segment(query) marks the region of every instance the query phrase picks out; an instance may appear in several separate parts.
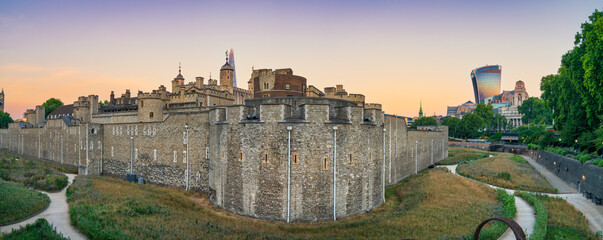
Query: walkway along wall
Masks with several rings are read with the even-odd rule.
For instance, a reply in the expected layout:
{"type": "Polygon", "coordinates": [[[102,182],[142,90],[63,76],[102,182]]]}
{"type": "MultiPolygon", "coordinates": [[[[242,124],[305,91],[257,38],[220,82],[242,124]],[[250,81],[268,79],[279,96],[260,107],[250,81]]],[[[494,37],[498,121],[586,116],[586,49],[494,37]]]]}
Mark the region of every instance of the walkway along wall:
{"type": "Polygon", "coordinates": [[[592,193],[599,198],[603,198],[603,168],[590,164],[583,164],[575,159],[547,151],[543,150],[529,150],[529,155],[539,163],[555,174],[569,184],[577,189],[579,183],[581,192],[585,192],[586,191],[592,193]]]}
{"type": "Polygon", "coordinates": [[[315,101],[310,98],[299,98],[293,106],[272,99],[268,102],[255,100],[253,105],[187,109],[165,111],[163,120],[156,122],[130,122],[106,121],[107,114],[93,114],[91,122],[68,127],[61,119],[49,120],[43,128],[19,128],[17,123],[8,128],[0,130],[0,146],[16,152],[80,167],[80,174],[102,174],[124,178],[130,171],[151,184],[185,187],[187,182],[187,154],[189,163],[188,179],[191,189],[209,194],[212,203],[234,213],[259,218],[289,221],[306,221],[331,220],[368,211],[384,202],[384,189],[447,157],[447,130],[445,126],[435,131],[408,131],[404,118],[384,114],[380,109],[365,109],[341,100],[315,101]]]}

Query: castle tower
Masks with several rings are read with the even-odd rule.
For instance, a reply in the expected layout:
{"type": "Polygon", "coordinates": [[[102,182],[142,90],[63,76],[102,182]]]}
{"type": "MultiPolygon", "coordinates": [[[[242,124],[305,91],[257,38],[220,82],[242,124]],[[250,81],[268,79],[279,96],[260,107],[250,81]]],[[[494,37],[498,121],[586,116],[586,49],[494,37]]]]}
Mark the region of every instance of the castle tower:
{"type": "Polygon", "coordinates": [[[116,105],[115,98],[115,96],[114,91],[111,91],[110,98],[110,104],[116,105]]]}
{"type": "Polygon", "coordinates": [[[420,101],[420,104],[419,117],[423,117],[422,105],[422,101],[420,101]]]}
{"type": "Polygon", "coordinates": [[[139,93],[138,96],[139,100],[138,117],[139,121],[144,122],[158,122],[163,121],[164,102],[162,101],[161,88],[159,92],[145,93],[139,93]]]}
{"type": "Polygon", "coordinates": [[[183,85],[184,85],[184,80],[185,80],[181,73],[181,65],[179,62],[179,73],[173,81],[172,79],[172,93],[176,93],[179,91],[179,87],[183,85]]]}
{"type": "Polygon", "coordinates": [[[231,94],[233,91],[234,71],[234,70],[228,62],[228,51],[226,51],[226,63],[221,67],[220,72],[220,86],[226,87],[231,94]]]}
{"type": "Polygon", "coordinates": [[[4,99],[5,97],[3,88],[2,91],[0,93],[0,111],[3,112],[4,112],[4,107],[5,101],[4,99]]]}

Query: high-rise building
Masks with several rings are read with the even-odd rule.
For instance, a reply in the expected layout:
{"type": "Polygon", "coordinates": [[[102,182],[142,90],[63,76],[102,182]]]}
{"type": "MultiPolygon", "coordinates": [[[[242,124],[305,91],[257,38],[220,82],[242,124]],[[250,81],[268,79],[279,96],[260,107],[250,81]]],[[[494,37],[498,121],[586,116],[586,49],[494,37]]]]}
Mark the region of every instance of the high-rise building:
{"type": "Polygon", "coordinates": [[[235,64],[234,57],[234,50],[231,48],[229,53],[228,62],[232,69],[233,73],[233,87],[237,87],[236,74],[235,64]]]}
{"type": "Polygon", "coordinates": [[[2,91],[0,93],[0,111],[3,112],[4,112],[4,91],[2,88],[2,91]]]}
{"type": "Polygon", "coordinates": [[[472,70],[471,74],[471,78],[473,85],[474,90],[475,100],[477,104],[481,103],[487,98],[496,95],[500,94],[501,90],[501,65],[488,65],[472,70]]]}

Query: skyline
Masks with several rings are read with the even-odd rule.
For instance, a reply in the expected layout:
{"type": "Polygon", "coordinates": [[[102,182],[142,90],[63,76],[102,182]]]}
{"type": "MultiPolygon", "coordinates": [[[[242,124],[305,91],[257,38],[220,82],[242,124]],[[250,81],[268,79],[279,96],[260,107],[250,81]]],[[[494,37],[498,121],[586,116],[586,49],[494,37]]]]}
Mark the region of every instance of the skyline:
{"type": "Polygon", "coordinates": [[[408,116],[417,116],[421,100],[425,115],[445,115],[447,106],[459,105],[474,97],[469,71],[484,65],[501,65],[506,69],[502,75],[501,90],[513,89],[515,81],[524,80],[529,96],[540,96],[539,86],[541,77],[557,72],[562,55],[573,47],[573,37],[595,8],[600,8],[595,1],[584,1],[578,6],[570,2],[546,1],[525,3],[518,1],[487,3],[466,1],[461,3],[437,2],[397,2],[383,1],[370,3],[337,1],[326,3],[315,1],[296,3],[271,1],[252,4],[241,2],[184,2],[173,4],[164,1],[83,3],[75,1],[46,2],[35,1],[27,3],[0,2],[0,52],[4,57],[0,59],[0,87],[6,90],[6,109],[14,119],[22,118],[25,109],[34,108],[52,96],[70,105],[78,96],[97,94],[101,100],[107,100],[112,89],[118,96],[129,88],[134,94],[139,90],[147,92],[169,83],[177,74],[177,63],[182,62],[184,76],[189,83],[197,76],[216,78],[224,61],[224,50],[237,48],[237,62],[241,88],[245,88],[252,68],[292,68],[295,74],[308,78],[308,84],[321,88],[342,84],[351,93],[364,93],[368,102],[381,103],[387,113],[408,116]]]}

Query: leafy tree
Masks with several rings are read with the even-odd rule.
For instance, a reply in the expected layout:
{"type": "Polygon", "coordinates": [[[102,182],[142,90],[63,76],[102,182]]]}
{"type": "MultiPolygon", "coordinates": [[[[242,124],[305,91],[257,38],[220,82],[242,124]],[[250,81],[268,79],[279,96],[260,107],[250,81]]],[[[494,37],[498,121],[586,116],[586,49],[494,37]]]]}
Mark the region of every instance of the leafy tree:
{"type": "Polygon", "coordinates": [[[61,106],[63,106],[63,102],[58,99],[52,98],[50,98],[45,102],[41,105],[45,107],[45,117],[47,117],[51,112],[55,110],[61,106]]]}
{"type": "Polygon", "coordinates": [[[452,117],[448,117],[442,120],[441,125],[443,125],[448,126],[449,132],[449,136],[456,137],[457,135],[456,131],[455,130],[456,127],[461,120],[458,118],[451,116],[452,117]]]}
{"type": "Polygon", "coordinates": [[[464,138],[471,138],[479,136],[478,130],[483,126],[483,119],[476,114],[474,113],[466,113],[457,125],[455,129],[455,131],[458,135],[459,137],[464,138]]]}
{"type": "Polygon", "coordinates": [[[0,111],[0,128],[8,128],[8,124],[11,123],[15,122],[14,121],[10,116],[10,114],[5,112],[0,111]]]}
{"type": "Polygon", "coordinates": [[[99,106],[104,106],[110,103],[108,102],[110,101],[106,100],[103,102],[104,101],[99,101],[99,106]]]}
{"type": "Polygon", "coordinates": [[[511,125],[508,120],[504,116],[500,114],[497,114],[493,117],[491,125],[494,130],[497,131],[506,131],[511,125]]]}
{"type": "Polygon", "coordinates": [[[573,49],[562,56],[561,65],[557,74],[543,77],[540,88],[543,92],[541,98],[553,109],[552,116],[555,122],[555,128],[559,130],[563,144],[567,146],[575,146],[575,140],[579,139],[579,148],[586,150],[593,149],[586,143],[597,138],[591,134],[601,127],[603,120],[603,12],[596,10],[586,22],[581,25],[581,31],[576,34],[573,49]],[[584,145],[580,144],[584,140],[584,145]]]}
{"type": "Polygon", "coordinates": [[[474,111],[474,113],[482,119],[482,124],[481,128],[485,128],[490,129],[492,125],[494,115],[493,108],[491,105],[487,105],[483,103],[479,103],[481,104],[478,104],[474,111]]]}
{"type": "Polygon", "coordinates": [[[431,117],[422,117],[418,119],[417,119],[411,124],[410,129],[415,129],[419,126],[437,126],[437,121],[435,118],[431,117]]]}
{"type": "Polygon", "coordinates": [[[523,102],[518,108],[519,113],[523,114],[522,122],[527,124],[531,123],[538,124],[552,124],[551,109],[547,107],[544,101],[538,98],[534,97],[530,97],[523,102]]]}

